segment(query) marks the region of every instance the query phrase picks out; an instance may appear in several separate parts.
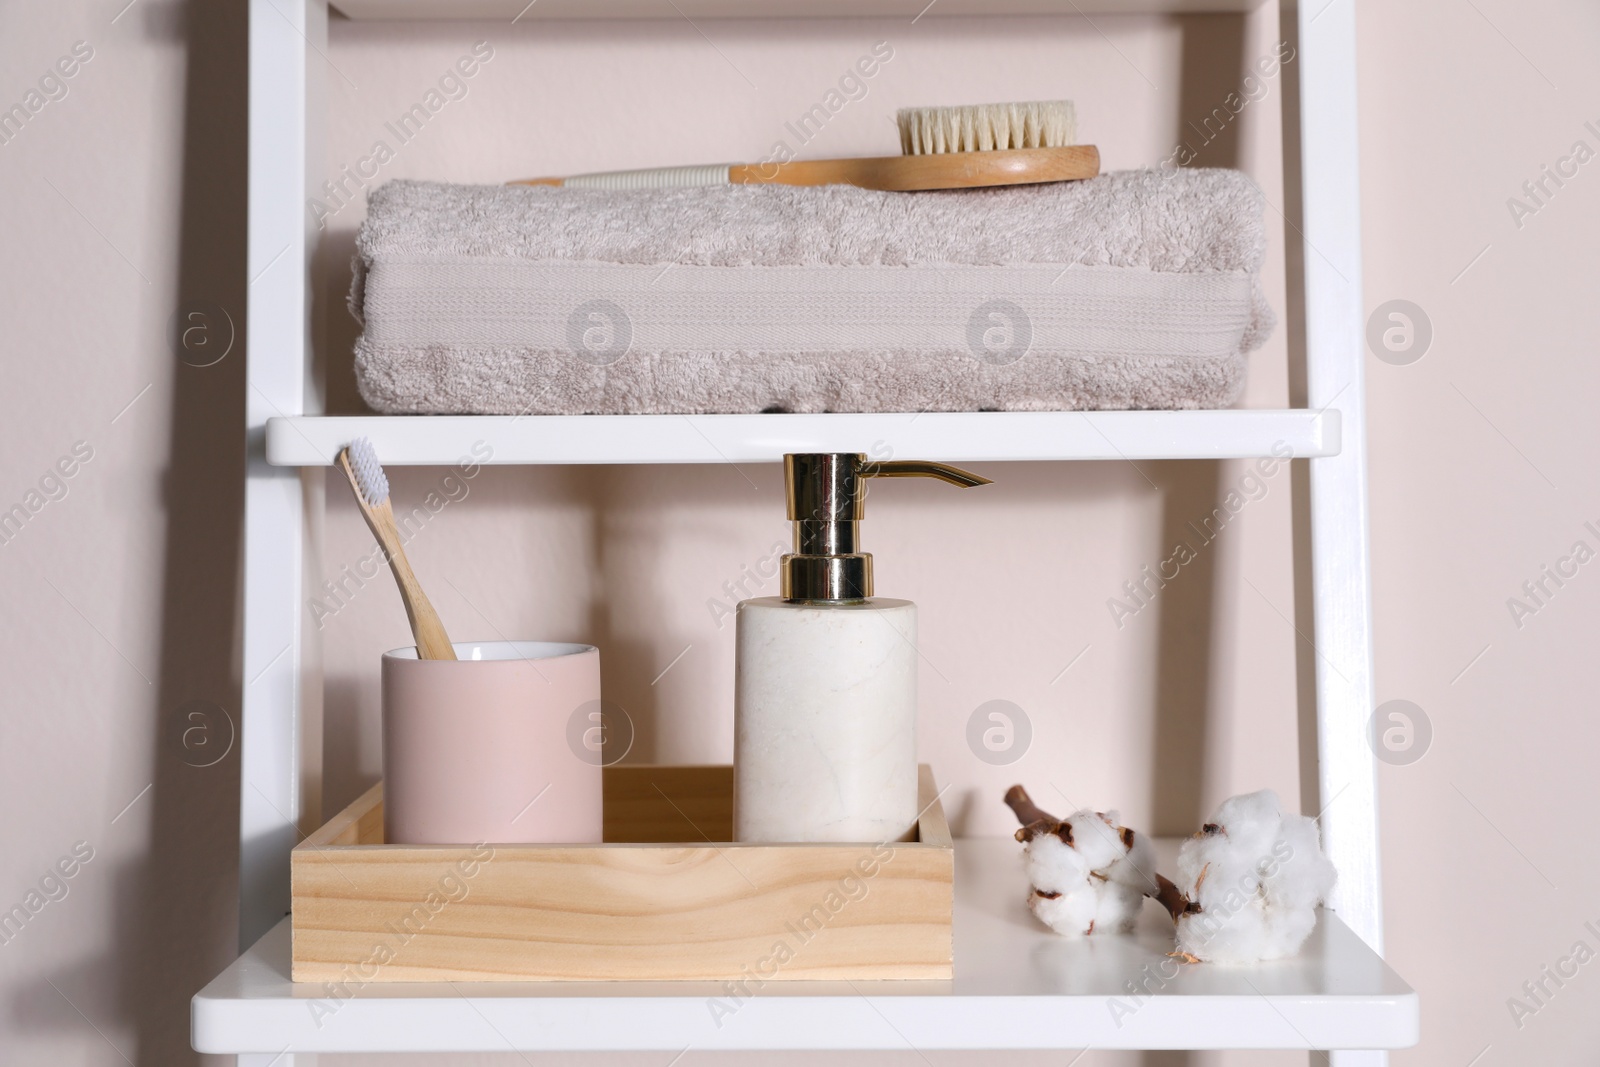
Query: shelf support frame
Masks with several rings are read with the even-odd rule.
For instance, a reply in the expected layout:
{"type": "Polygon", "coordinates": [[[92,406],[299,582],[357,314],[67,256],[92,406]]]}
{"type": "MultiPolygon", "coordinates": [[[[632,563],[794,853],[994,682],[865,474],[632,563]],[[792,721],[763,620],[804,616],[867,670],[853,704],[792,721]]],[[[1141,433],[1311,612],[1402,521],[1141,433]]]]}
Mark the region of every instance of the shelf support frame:
{"type": "MultiPolygon", "coordinates": [[[[1342,447],[1338,454],[1309,460],[1311,579],[1316,706],[1317,794],[1324,847],[1340,874],[1329,905],[1376,952],[1382,955],[1382,894],[1376,762],[1367,734],[1375,702],[1368,503],[1364,329],[1361,249],[1355,5],[1353,0],[1328,0],[1310,5],[1287,0],[1279,11],[1298,37],[1298,128],[1304,292],[1306,398],[1309,407],[1341,412],[1342,447]]],[[[1335,1067],[1384,1067],[1388,1053],[1377,1051],[1335,1051],[1335,1067]]]]}
{"type": "Polygon", "coordinates": [[[322,68],[327,36],[326,0],[251,0],[249,7],[249,195],[247,253],[250,274],[245,332],[246,386],[246,475],[244,528],[240,756],[239,940],[242,951],[271,929],[290,910],[289,853],[300,837],[300,819],[318,814],[305,810],[302,772],[307,680],[304,670],[302,587],[307,563],[307,486],[298,471],[269,466],[264,453],[268,418],[316,413],[312,340],[315,231],[305,205],[320,167],[322,68]]]}
{"type": "MultiPolygon", "coordinates": [[[[302,778],[309,686],[303,628],[303,583],[309,559],[307,490],[322,485],[317,468],[273,467],[266,459],[267,420],[317,414],[312,337],[315,230],[305,206],[320,179],[323,112],[320,95],[327,36],[327,0],[250,0],[250,132],[249,287],[246,324],[247,410],[240,809],[240,944],[248,948],[287,913],[289,855],[308,812],[302,778]]],[[[1382,951],[1376,764],[1366,736],[1374,702],[1368,513],[1354,0],[1316,0],[1306,8],[1283,0],[1282,17],[1297,27],[1299,96],[1298,123],[1304,269],[1307,406],[1340,416],[1340,451],[1309,459],[1318,777],[1324,844],[1342,875],[1330,906],[1374,951],[1382,951]]],[[[1381,1067],[1388,1059],[1383,1052],[1334,1052],[1337,1067],[1381,1067]]],[[[238,1063],[292,1066],[293,1053],[275,1057],[239,1056],[238,1063]]]]}

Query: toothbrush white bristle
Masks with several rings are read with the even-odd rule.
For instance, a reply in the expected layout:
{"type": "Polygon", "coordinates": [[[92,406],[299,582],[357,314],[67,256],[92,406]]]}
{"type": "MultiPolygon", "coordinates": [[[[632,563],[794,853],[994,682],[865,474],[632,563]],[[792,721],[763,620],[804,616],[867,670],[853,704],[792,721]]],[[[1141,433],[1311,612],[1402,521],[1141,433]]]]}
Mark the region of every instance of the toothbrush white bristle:
{"type": "Polygon", "coordinates": [[[898,111],[897,120],[901,135],[903,156],[1029,148],[1064,147],[1076,144],[1076,110],[1071,100],[944,107],[905,108],[898,111]]]}
{"type": "Polygon", "coordinates": [[[353,439],[348,448],[349,463],[354,474],[358,491],[369,506],[382,505],[389,497],[389,483],[370,440],[364,437],[353,439]]]}

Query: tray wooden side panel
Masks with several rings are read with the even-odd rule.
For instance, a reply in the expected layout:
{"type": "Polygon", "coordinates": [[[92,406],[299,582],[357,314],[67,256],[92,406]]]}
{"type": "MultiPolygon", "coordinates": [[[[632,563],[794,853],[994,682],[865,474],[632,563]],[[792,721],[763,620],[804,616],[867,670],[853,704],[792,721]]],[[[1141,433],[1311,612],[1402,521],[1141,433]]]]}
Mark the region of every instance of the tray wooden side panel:
{"type": "MultiPolygon", "coordinates": [[[[732,840],[732,767],[726,765],[692,766],[621,765],[604,768],[604,840],[619,843],[672,843],[697,840],[721,842],[732,840]]],[[[383,845],[383,785],[380,781],[306,839],[303,845],[315,848],[337,845],[383,845]]]]}
{"type": "Polygon", "coordinates": [[[381,780],[303,841],[299,847],[313,849],[337,845],[366,845],[383,843],[383,818],[382,797],[383,785],[381,780]]]}
{"type": "Polygon", "coordinates": [[[938,789],[930,765],[919,763],[919,811],[917,829],[917,840],[922,844],[948,850],[953,849],[953,839],[942,806],[943,790],[938,789]]]}
{"type": "MultiPolygon", "coordinates": [[[[926,805],[916,842],[885,844],[734,845],[703,841],[689,844],[640,843],[575,846],[389,846],[381,842],[381,793],[376,787],[293,853],[292,864],[294,921],[293,979],[302,982],[648,979],[762,981],[793,979],[948,978],[952,972],[953,851],[931,776],[924,767],[921,784],[926,805]]],[[[709,794],[732,783],[726,768],[644,768],[624,771],[620,812],[636,811],[644,833],[666,834],[673,816],[685,827],[691,810],[710,823],[717,809],[709,794]]]]}

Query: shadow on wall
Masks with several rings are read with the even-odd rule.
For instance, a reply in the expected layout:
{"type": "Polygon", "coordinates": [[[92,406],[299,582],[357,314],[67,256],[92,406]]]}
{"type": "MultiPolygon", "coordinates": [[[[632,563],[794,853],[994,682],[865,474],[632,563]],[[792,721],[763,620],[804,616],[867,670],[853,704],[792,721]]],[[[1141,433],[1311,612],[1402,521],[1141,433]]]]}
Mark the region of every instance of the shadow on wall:
{"type": "MultiPolygon", "coordinates": [[[[1291,502],[1294,537],[1294,591],[1296,639],[1296,667],[1301,811],[1321,810],[1322,804],[1318,774],[1316,682],[1317,657],[1314,645],[1305,637],[1315,630],[1311,575],[1311,521],[1309,464],[1296,463],[1291,484],[1291,502]]],[[[1287,336],[1289,404],[1296,407],[1310,406],[1306,362],[1304,243],[1299,239],[1285,241],[1286,304],[1282,317],[1287,336]]],[[[1302,231],[1303,207],[1301,192],[1301,141],[1298,122],[1286,122],[1284,134],[1284,213],[1297,238],[1302,231]]],[[[1283,108],[1286,115],[1299,114],[1300,98],[1298,69],[1285,70],[1283,108]]],[[[1298,53],[1299,43],[1298,25],[1287,19],[1280,34],[1298,53]]]]}
{"type": "MultiPolygon", "coordinates": [[[[1185,568],[1184,581],[1173,583],[1162,595],[1156,701],[1156,739],[1152,834],[1185,834],[1203,821],[1202,799],[1209,707],[1217,554],[1207,549],[1185,568]]],[[[1214,123],[1207,119],[1239,86],[1245,28],[1243,15],[1212,15],[1183,17],[1182,69],[1176,142],[1192,146],[1196,153],[1189,165],[1201,167],[1235,167],[1238,163],[1238,122],[1214,123]]],[[[1219,497],[1222,464],[1214,461],[1171,461],[1148,465],[1150,476],[1165,491],[1161,544],[1165,548],[1195,539],[1188,524],[1211,513],[1219,497]]]]}
{"type": "MultiPolygon", "coordinates": [[[[137,1051],[125,1049],[140,1067],[170,1067],[201,1062],[189,1045],[189,998],[235,956],[237,929],[238,750],[237,597],[243,508],[247,161],[247,5],[190,2],[136,10],[146,35],[187,43],[187,64],[177,296],[184,307],[208,300],[226,310],[235,327],[232,350],[213,366],[176,366],[164,500],[166,512],[155,755],[149,852],[118,875],[114,971],[117,1003],[107,1007],[137,1034],[137,1051]]],[[[63,989],[92,977],[76,970],[63,978],[63,989]]]]}
{"type": "MultiPolygon", "coordinates": [[[[1204,549],[1185,569],[1185,577],[1162,593],[1158,647],[1155,723],[1155,742],[1151,832],[1158,835],[1185,835],[1209,814],[1202,810],[1210,707],[1217,580],[1217,551],[1204,549]]],[[[1239,123],[1207,123],[1207,119],[1238,88],[1244,65],[1245,18],[1241,15],[1182,16],[1181,83],[1175,144],[1191,145],[1196,154],[1185,165],[1200,167],[1238,167],[1239,123]]],[[[1148,474],[1164,491],[1161,545],[1168,547],[1194,539],[1188,524],[1217,506],[1222,478],[1222,464],[1215,461],[1171,461],[1147,465],[1148,474]]],[[[1141,1055],[1143,1067],[1184,1067],[1196,1061],[1191,1052],[1154,1050],[1141,1055]]]]}
{"type": "Polygon", "coordinates": [[[355,253],[356,229],[330,227],[319,235],[316,253],[320,282],[313,287],[314,298],[321,303],[314,346],[315,360],[324,384],[325,410],[331,414],[373,414],[359,394],[354,368],[353,351],[362,327],[349,310],[348,301],[353,272],[352,264],[355,253]]]}

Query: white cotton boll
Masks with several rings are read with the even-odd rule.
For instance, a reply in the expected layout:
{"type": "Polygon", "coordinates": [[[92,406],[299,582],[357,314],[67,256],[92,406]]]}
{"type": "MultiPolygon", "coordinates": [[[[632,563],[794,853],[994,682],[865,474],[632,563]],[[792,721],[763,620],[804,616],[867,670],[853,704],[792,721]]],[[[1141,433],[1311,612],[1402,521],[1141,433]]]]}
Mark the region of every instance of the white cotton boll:
{"type": "Polygon", "coordinates": [[[1037,833],[1028,839],[1022,860],[1032,888],[1028,902],[1035,916],[1062,936],[1074,936],[1131,931],[1146,893],[1155,891],[1153,849],[1147,841],[1117,824],[1117,814],[1083,810],[1062,821],[1059,830],[1037,833]]]}
{"type": "Polygon", "coordinates": [[[1141,901],[1144,895],[1154,896],[1160,889],[1155,876],[1157,872],[1155,849],[1152,840],[1145,835],[1123,828],[1122,832],[1127,843],[1126,851],[1108,871],[1112,879],[1137,892],[1141,901]]]}
{"type": "Polygon", "coordinates": [[[1085,883],[1051,897],[1035,887],[1029,898],[1030,909],[1035,916],[1058,934],[1069,937],[1079,937],[1106,931],[1099,921],[1100,897],[1094,888],[1085,883]]]}
{"type": "Polygon", "coordinates": [[[1324,900],[1336,881],[1336,871],[1321,851],[1319,831],[1313,819],[1298,815],[1285,815],[1281,839],[1291,858],[1283,864],[1279,877],[1267,879],[1269,901],[1293,907],[1315,907],[1324,900]],[[1296,862],[1306,858],[1311,862],[1296,862]]]}
{"type": "Polygon", "coordinates": [[[1238,848],[1247,852],[1264,854],[1270,851],[1282,819],[1281,805],[1275,792],[1269,789],[1228,798],[1217,809],[1208,825],[1218,825],[1226,828],[1228,838],[1238,848]]]}
{"type": "Polygon", "coordinates": [[[1099,887],[1095,920],[1095,932],[1108,933],[1130,933],[1134,927],[1144,898],[1142,894],[1124,885],[1114,882],[1108,882],[1099,887]]]}
{"type": "Polygon", "coordinates": [[[1148,839],[1119,824],[1119,812],[1096,812],[1086,809],[1074,813],[1065,823],[1072,828],[1073,846],[1090,869],[1111,881],[1136,888],[1142,893],[1156,892],[1154,850],[1148,839]]]}
{"type": "Polygon", "coordinates": [[[1201,834],[1184,843],[1178,857],[1179,887],[1195,909],[1180,917],[1177,932],[1177,949],[1202,960],[1235,964],[1282,958],[1295,954],[1315,927],[1317,909],[1334,883],[1336,872],[1322,853],[1314,820],[1282,812],[1276,793],[1266,790],[1225,800],[1201,834]]]}
{"type": "Polygon", "coordinates": [[[1048,832],[1032,837],[1023,850],[1023,865],[1031,887],[1029,905],[1036,917],[1057,932],[1067,936],[1082,936],[1092,931],[1097,909],[1097,892],[1091,883],[1090,872],[1082,856],[1056,833],[1048,832]]]}
{"type": "Polygon", "coordinates": [[[1072,827],[1073,847],[1083,856],[1090,869],[1104,872],[1126,854],[1127,849],[1115,821],[1119,814],[1115,812],[1101,813],[1081,809],[1073,814],[1065,821],[1072,827]]]}
{"type": "Polygon", "coordinates": [[[1116,882],[1108,882],[1100,888],[1095,928],[1097,932],[1129,933],[1133,930],[1144,900],[1144,894],[1129,886],[1116,882]]]}
{"type": "Polygon", "coordinates": [[[1054,833],[1044,833],[1027,842],[1023,854],[1024,869],[1034,889],[1047,892],[1064,893],[1085,883],[1090,870],[1079,853],[1054,833]]]}

